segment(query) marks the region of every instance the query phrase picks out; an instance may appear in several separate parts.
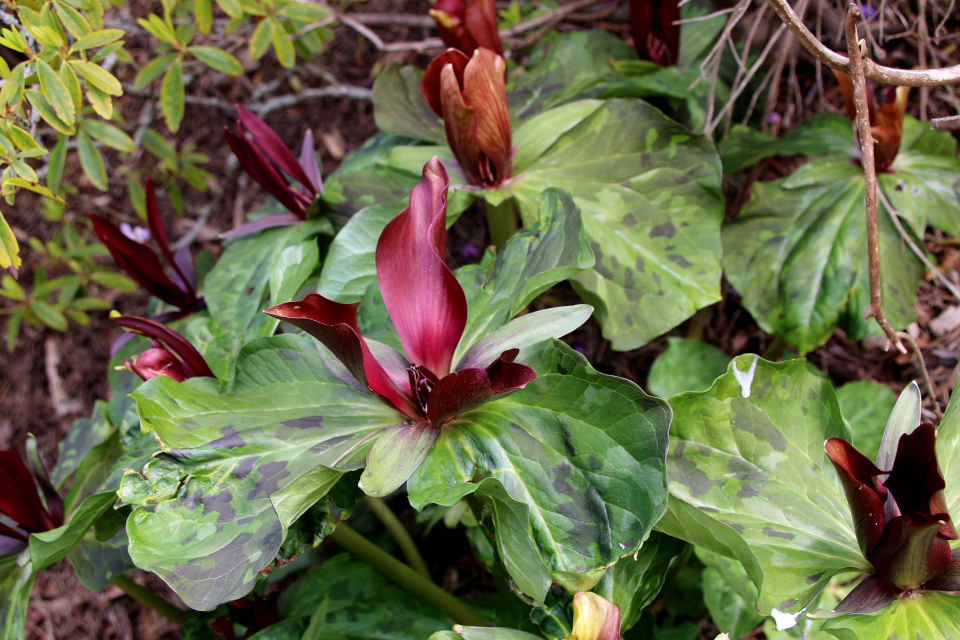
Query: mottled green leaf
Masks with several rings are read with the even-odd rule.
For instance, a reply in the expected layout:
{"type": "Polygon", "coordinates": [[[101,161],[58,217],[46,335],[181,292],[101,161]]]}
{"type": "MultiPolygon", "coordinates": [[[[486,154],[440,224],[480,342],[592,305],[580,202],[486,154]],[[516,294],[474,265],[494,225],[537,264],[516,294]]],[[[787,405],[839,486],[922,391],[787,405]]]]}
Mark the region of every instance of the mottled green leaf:
{"type": "Polygon", "coordinates": [[[178,58],[166,72],[160,89],[160,107],[168,128],[173,134],[178,130],[183,117],[185,105],[185,91],[181,64],[178,58]]]}
{"type": "Polygon", "coordinates": [[[25,636],[25,628],[29,598],[34,582],[35,572],[28,558],[21,564],[17,555],[0,557],[0,640],[22,640],[25,636]]]}
{"type": "Polygon", "coordinates": [[[89,451],[107,439],[114,429],[109,420],[107,413],[108,407],[104,401],[96,401],[90,417],[77,418],[72,424],[66,436],[58,446],[58,457],[56,466],[51,474],[51,480],[56,487],[62,487],[66,481],[76,470],[89,451]]]}
{"type": "Polygon", "coordinates": [[[399,213],[398,207],[386,205],[374,205],[364,208],[353,215],[335,237],[328,250],[318,284],[318,293],[332,300],[345,303],[353,302],[362,297],[369,286],[376,282],[375,259],[375,252],[378,240],[387,223],[399,213]]]}
{"type": "Polygon", "coordinates": [[[907,640],[946,639],[960,637],[960,597],[936,591],[922,591],[910,596],[901,598],[886,608],[874,614],[846,616],[825,621],[822,628],[840,640],[907,640]]]}
{"type": "Polygon", "coordinates": [[[946,409],[937,431],[936,451],[941,470],[946,481],[945,496],[947,511],[951,514],[960,514],[960,484],[957,480],[960,476],[960,412],[958,408],[960,404],[960,393],[954,392],[946,409]]]}
{"type": "Polygon", "coordinates": [[[840,153],[852,156],[855,152],[851,121],[845,116],[828,112],[818,112],[778,138],[743,125],[734,125],[729,134],[720,142],[719,150],[723,163],[724,174],[735,173],[769,156],[802,154],[808,156],[818,156],[830,153],[840,153]]]}
{"type": "Polygon", "coordinates": [[[703,592],[704,602],[715,625],[730,636],[731,640],[739,640],[753,631],[763,621],[763,617],[756,613],[754,605],[759,595],[757,589],[739,562],[698,547],[695,551],[698,557],[706,566],[703,572],[703,592]]]}
{"type": "MultiPolygon", "coordinates": [[[[852,442],[861,453],[871,460],[876,460],[887,421],[896,403],[896,399],[890,387],[886,385],[867,380],[860,380],[845,384],[837,389],[837,394],[843,416],[849,422],[853,437],[852,442]]],[[[917,426],[918,422],[912,426],[917,426]]]]}
{"type": "Polygon", "coordinates": [[[673,560],[683,552],[686,547],[685,543],[677,539],[655,531],[645,542],[637,554],[621,558],[615,565],[607,570],[594,591],[620,607],[621,617],[621,630],[625,631],[633,627],[639,620],[643,609],[657,597],[673,560]]]}
{"type": "Polygon", "coordinates": [[[92,495],[85,500],[67,524],[49,531],[31,534],[29,544],[29,552],[32,563],[38,569],[42,569],[65,556],[79,541],[86,533],[93,524],[107,509],[116,502],[117,496],[113,491],[92,495]]]}
{"type": "Polygon", "coordinates": [[[653,363],[648,373],[647,388],[655,396],[666,398],[687,391],[702,391],[711,387],[715,379],[726,372],[730,358],[719,349],[700,340],[670,337],[667,348],[653,363]]]}
{"type": "Polygon", "coordinates": [[[668,461],[671,498],[668,516],[658,524],[658,529],[741,561],[760,592],[757,608],[767,615],[773,610],[794,617],[814,601],[833,575],[845,569],[869,571],[871,566],[861,555],[853,530],[851,514],[837,476],[824,451],[823,442],[830,437],[850,437],[831,383],[807,371],[803,359],[776,364],[748,354],[733,359],[728,373],[718,379],[707,392],[682,394],[671,399],[674,416],[668,461]],[[718,544],[711,543],[711,533],[719,537],[718,544]]]}
{"type": "Polygon", "coordinates": [[[228,386],[210,378],[195,378],[182,383],[158,377],[142,385],[134,394],[142,422],[158,436],[165,453],[153,459],[141,475],[127,474],[121,486],[121,496],[129,502],[132,495],[141,504],[160,504],[158,510],[135,508],[127,524],[131,557],[139,567],[158,573],[193,608],[207,610],[250,591],[259,571],[272,561],[279,548],[287,526],[318,498],[318,487],[339,477],[341,472],[328,468],[359,469],[373,434],[397,422],[397,413],[371,395],[355,391],[332,376],[323,365],[312,339],[289,335],[252,341],[240,354],[235,382],[228,386]]]}
{"type": "MultiPolygon", "coordinates": [[[[309,238],[306,242],[285,248],[270,267],[269,284],[271,304],[279,304],[293,300],[295,295],[320,265],[319,249],[315,238],[309,238]]],[[[274,333],[279,323],[278,319],[270,318],[260,327],[259,336],[268,336],[274,333]]]]}
{"type": "MultiPolygon", "coordinates": [[[[754,194],[737,219],[723,226],[724,262],[726,276],[742,296],[744,306],[764,330],[777,335],[804,354],[826,341],[838,325],[854,340],[881,332],[874,319],[864,320],[864,313],[869,307],[869,286],[866,233],[865,189],[861,170],[842,156],[834,155],[810,162],[788,178],[754,185],[754,194]]],[[[882,202],[878,207],[878,225],[883,307],[886,317],[895,329],[902,329],[915,318],[916,287],[923,268],[918,258],[904,245],[882,202]]]]}
{"type": "MultiPolygon", "coordinates": [[[[637,551],[665,509],[663,454],[670,413],[664,402],[651,398],[630,382],[595,372],[581,355],[555,339],[522,351],[518,360],[534,368],[538,377],[521,391],[461,415],[446,425],[433,449],[408,482],[409,500],[418,509],[431,502],[449,507],[472,492],[489,502],[498,482],[506,496],[522,509],[494,509],[499,516],[496,529],[509,528],[528,533],[531,562],[541,561],[551,576],[532,586],[529,595],[542,600],[551,579],[570,589],[589,589],[600,577],[600,570],[637,551]]],[[[519,585],[525,576],[512,575],[519,585]]]]}
{"type": "Polygon", "coordinates": [[[394,63],[378,75],[373,87],[373,98],[375,120],[379,129],[392,134],[441,143],[445,142],[446,136],[443,125],[423,96],[421,89],[423,71],[413,66],[400,67],[394,63]]]}
{"type": "Polygon", "coordinates": [[[106,541],[99,541],[94,533],[87,533],[68,554],[67,558],[76,573],[77,577],[83,586],[92,591],[99,591],[107,586],[114,578],[135,568],[129,556],[127,549],[128,542],[125,531],[121,530],[116,536],[106,541]]]}

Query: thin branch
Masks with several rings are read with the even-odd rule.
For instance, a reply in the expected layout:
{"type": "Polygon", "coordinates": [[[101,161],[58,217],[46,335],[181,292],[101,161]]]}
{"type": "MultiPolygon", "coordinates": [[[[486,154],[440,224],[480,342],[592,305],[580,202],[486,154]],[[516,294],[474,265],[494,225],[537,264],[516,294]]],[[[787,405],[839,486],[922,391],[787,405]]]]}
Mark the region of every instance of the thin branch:
{"type": "Polygon", "coordinates": [[[960,130],[960,115],[946,117],[936,118],[931,121],[931,125],[932,129],[941,131],[954,130],[960,130]]]}
{"type": "Polygon", "coordinates": [[[359,22],[366,25],[377,26],[401,26],[427,28],[435,28],[436,24],[432,17],[423,15],[407,14],[367,13],[349,13],[350,17],[359,22]]]}
{"type": "MultiPolygon", "coordinates": [[[[940,69],[926,70],[902,70],[879,65],[867,59],[863,64],[863,72],[865,77],[883,84],[902,86],[933,86],[951,84],[960,82],[960,65],[940,69]]],[[[791,30],[810,53],[824,64],[853,76],[850,60],[830,50],[817,39],[802,22],[786,0],[768,0],[781,19],[791,30]]]]}
{"type": "Polygon", "coordinates": [[[500,33],[501,37],[508,38],[519,35],[540,27],[553,21],[558,17],[562,19],[566,15],[577,11],[593,4],[595,4],[600,0],[578,0],[568,4],[562,5],[543,14],[514,26],[501,30],[500,33]]]}
{"type": "Polygon", "coordinates": [[[366,88],[347,85],[340,85],[306,89],[297,93],[269,99],[265,101],[257,108],[247,107],[262,117],[270,112],[314,99],[344,97],[356,100],[372,101],[372,91],[366,88]]]}
{"type": "Polygon", "coordinates": [[[918,363],[921,374],[928,392],[928,396],[932,399],[938,419],[942,419],[943,414],[936,392],[935,387],[930,377],[922,352],[912,336],[904,332],[898,332],[897,336],[909,344],[914,355],[918,363]]]}
{"type": "Polygon", "coordinates": [[[857,34],[857,22],[862,13],[856,4],[850,3],[845,25],[845,32],[853,86],[854,101],[856,108],[856,121],[860,142],[866,189],[866,210],[869,270],[870,309],[865,315],[865,319],[873,316],[888,338],[901,353],[906,353],[906,349],[884,315],[881,304],[881,286],[877,214],[877,181],[875,163],[874,143],[869,116],[864,63],[857,34]]]}

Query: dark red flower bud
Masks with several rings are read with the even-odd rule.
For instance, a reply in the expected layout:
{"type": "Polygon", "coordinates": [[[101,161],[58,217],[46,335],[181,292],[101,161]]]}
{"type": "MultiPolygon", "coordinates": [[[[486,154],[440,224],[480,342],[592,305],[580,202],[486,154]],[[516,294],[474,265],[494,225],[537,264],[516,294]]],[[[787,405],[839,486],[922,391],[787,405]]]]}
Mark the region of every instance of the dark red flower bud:
{"type": "Polygon", "coordinates": [[[680,24],[675,24],[680,18],[679,0],[630,0],[630,25],[636,51],[640,60],[649,60],[665,66],[676,65],[679,54],[680,42],[680,24]]]}
{"type": "Polygon", "coordinates": [[[498,29],[495,0],[437,0],[430,12],[437,25],[439,36],[446,46],[457,49],[469,56],[479,47],[483,47],[500,55],[504,52],[498,29]]]}

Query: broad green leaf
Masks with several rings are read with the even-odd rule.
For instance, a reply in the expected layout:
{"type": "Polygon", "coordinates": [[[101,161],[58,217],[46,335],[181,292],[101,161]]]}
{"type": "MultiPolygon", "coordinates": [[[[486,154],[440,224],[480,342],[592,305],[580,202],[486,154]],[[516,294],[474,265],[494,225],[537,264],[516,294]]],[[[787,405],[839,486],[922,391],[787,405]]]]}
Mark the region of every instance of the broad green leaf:
{"type": "MultiPolygon", "coordinates": [[[[536,370],[538,377],[521,391],[461,415],[446,425],[428,457],[407,483],[410,501],[417,510],[430,503],[451,506],[471,492],[494,506],[498,536],[504,530],[527,533],[529,563],[540,562],[549,573],[528,587],[530,596],[542,602],[551,580],[570,590],[590,589],[601,576],[602,569],[637,551],[666,507],[663,456],[670,412],[666,404],[647,395],[629,381],[597,373],[580,354],[555,339],[524,350],[518,359],[536,370]],[[517,504],[502,510],[495,498],[501,484],[504,497],[517,504]]],[[[512,575],[518,583],[530,581],[531,576],[512,575]]]]}
{"type": "Polygon", "coordinates": [[[278,62],[285,68],[291,68],[295,62],[295,53],[293,44],[288,38],[288,34],[284,28],[283,23],[276,19],[271,18],[265,21],[270,24],[271,39],[278,62]]]}
{"type": "Polygon", "coordinates": [[[22,564],[18,563],[18,554],[4,557],[0,557],[0,640],[22,640],[25,636],[25,628],[29,598],[34,582],[35,572],[29,560],[22,564]]]}
{"type": "Polygon", "coordinates": [[[212,4],[211,0],[194,0],[194,14],[197,26],[201,33],[205,35],[209,34],[212,24],[212,4]]]}
{"type": "Polygon", "coordinates": [[[828,112],[818,112],[778,138],[755,130],[744,125],[734,125],[729,134],[720,142],[719,151],[723,161],[724,173],[729,174],[739,171],[767,157],[778,155],[790,155],[801,154],[812,157],[832,153],[846,154],[851,156],[856,153],[851,122],[846,116],[828,112]]]}
{"type": "Polygon", "coordinates": [[[901,598],[886,608],[874,614],[864,615],[851,615],[825,621],[822,628],[840,640],[871,640],[944,639],[960,637],[960,597],[942,592],[930,591],[920,591],[913,595],[901,598]]]}
{"type": "Polygon", "coordinates": [[[122,466],[119,470],[115,465],[125,455],[119,430],[114,429],[110,436],[90,449],[87,455],[81,460],[73,477],[73,482],[69,492],[64,500],[64,509],[68,515],[73,514],[78,505],[82,505],[86,499],[95,494],[103,492],[115,492],[122,474],[122,466]]]}
{"type": "Polygon", "coordinates": [[[329,220],[318,218],[296,225],[266,230],[256,235],[241,238],[231,243],[207,276],[205,283],[205,297],[211,317],[223,327],[241,334],[248,340],[259,335],[260,327],[270,321],[269,317],[262,313],[272,266],[279,258],[285,248],[302,244],[308,239],[319,234],[332,234],[329,220]]]}
{"type": "Polygon", "coordinates": [[[360,210],[349,219],[333,240],[325,258],[318,285],[318,293],[332,300],[344,303],[353,302],[362,297],[369,286],[377,281],[374,261],[377,242],[386,224],[400,212],[395,206],[383,205],[373,205],[360,210]]]}
{"type": "Polygon", "coordinates": [[[117,41],[125,36],[125,32],[121,29],[104,29],[96,31],[90,33],[77,39],[71,47],[70,52],[73,53],[87,50],[93,48],[105,46],[117,41]]]}
{"type": "Polygon", "coordinates": [[[670,337],[667,348],[653,363],[648,374],[647,387],[651,394],[660,397],[667,398],[685,391],[703,391],[711,387],[715,379],[726,372],[730,358],[719,349],[700,340],[670,337]]]}
{"type": "MultiPolygon", "coordinates": [[[[63,121],[57,114],[40,91],[28,89],[24,92],[29,102],[47,123],[57,131],[62,134],[69,135],[73,135],[77,132],[74,124],[63,121]]],[[[57,77],[57,81],[63,87],[62,83],[57,77]]],[[[67,99],[70,100],[69,95],[65,94],[67,99]]]]}
{"type": "Polygon", "coordinates": [[[257,340],[246,345],[238,360],[236,380],[228,387],[211,378],[194,378],[182,383],[155,378],[133,392],[144,428],[154,431],[166,453],[154,458],[141,474],[126,475],[119,494],[128,502],[161,505],[157,510],[136,508],[127,523],[131,556],[137,566],[158,573],[193,608],[207,610],[249,592],[258,572],[274,559],[290,521],[281,518],[280,511],[291,519],[314,502],[323,477],[335,481],[341,472],[325,467],[360,468],[372,434],[397,422],[397,413],[372,395],[359,393],[333,377],[325,368],[311,339],[291,335],[257,340]],[[171,546],[171,532],[175,532],[177,542],[171,546]]]}
{"type": "MultiPolygon", "coordinates": [[[[849,422],[853,437],[851,441],[861,453],[871,460],[876,460],[885,427],[896,402],[896,398],[889,386],[868,380],[858,380],[843,385],[837,389],[837,394],[843,416],[849,422]]],[[[912,426],[918,426],[919,422],[912,426]]]]}
{"type": "Polygon", "coordinates": [[[243,68],[239,61],[231,54],[218,48],[206,46],[193,46],[188,49],[192,54],[202,62],[211,68],[222,73],[235,76],[243,74],[243,68]]]}
{"type": "Polygon", "coordinates": [[[822,445],[829,437],[851,438],[831,383],[807,370],[803,358],[775,364],[749,354],[733,359],[728,373],[718,378],[709,391],[681,394],[670,399],[674,415],[667,461],[671,495],[668,514],[657,529],[741,561],[760,592],[757,608],[766,615],[774,611],[792,617],[810,605],[834,574],[844,570],[871,571],[871,567],[861,555],[853,530],[852,519],[842,488],[822,445]]]}
{"type": "Polygon", "coordinates": [[[56,529],[44,532],[31,534],[29,544],[30,557],[34,566],[38,569],[42,569],[65,556],[80,540],[99,517],[116,502],[117,497],[115,492],[109,491],[88,497],[73,516],[68,523],[56,529]]]}
{"type": "Polygon", "coordinates": [[[11,269],[15,272],[20,268],[22,261],[19,252],[19,244],[12,230],[2,214],[0,212],[0,269],[11,269]]]}
{"type": "Polygon", "coordinates": [[[55,71],[45,62],[39,58],[35,61],[37,74],[43,96],[59,119],[67,126],[73,126],[75,122],[76,110],[69,91],[55,71]]]}
{"type": "Polygon", "coordinates": [[[423,71],[413,66],[400,67],[394,63],[378,75],[373,87],[373,98],[375,120],[379,129],[396,135],[440,143],[445,142],[446,136],[443,125],[423,96],[421,89],[423,71]]]}
{"type": "MultiPolygon", "coordinates": [[[[309,238],[304,243],[288,247],[282,251],[270,268],[269,281],[270,296],[271,304],[279,304],[291,301],[310,276],[321,266],[317,239],[309,238]]],[[[271,318],[261,325],[260,336],[268,336],[274,333],[280,321],[275,318],[271,318]]]]}
{"type": "Polygon", "coordinates": [[[80,158],[81,166],[93,185],[102,191],[107,191],[108,187],[108,179],[105,166],[101,155],[88,134],[84,130],[80,130],[77,134],[78,153],[80,158]]]}
{"type": "Polygon", "coordinates": [[[171,52],[155,57],[139,71],[134,82],[134,87],[140,89],[146,87],[166,72],[179,58],[179,54],[171,52]]]}
{"type": "Polygon", "coordinates": [[[960,393],[954,392],[946,409],[937,431],[936,451],[941,470],[946,481],[945,497],[948,514],[960,514],[960,484],[957,480],[960,476],[960,412],[958,408],[960,404],[960,393]]]}
{"type": "Polygon", "coordinates": [[[614,566],[608,569],[593,591],[620,607],[621,617],[621,630],[625,631],[633,627],[639,620],[643,609],[655,599],[659,594],[668,570],[674,559],[682,553],[687,546],[684,542],[661,533],[653,531],[636,555],[621,558],[614,566]]]}
{"type": "Polygon", "coordinates": [[[125,153],[131,153],[137,148],[130,136],[115,126],[104,121],[91,118],[84,118],[80,120],[81,128],[91,137],[109,147],[125,153]]]}
{"type": "Polygon", "coordinates": [[[74,60],[69,63],[73,67],[84,77],[86,81],[107,94],[113,96],[119,96],[123,93],[121,84],[113,75],[98,65],[88,62],[78,60],[74,60]]]}
{"type": "Polygon", "coordinates": [[[160,106],[168,129],[173,133],[177,132],[183,117],[185,105],[185,92],[181,64],[178,58],[172,65],[165,75],[160,89],[160,106]]]}
{"type": "Polygon", "coordinates": [[[251,59],[258,60],[266,53],[270,45],[272,32],[271,20],[261,20],[256,27],[250,41],[250,51],[251,59]]]}
{"type": "Polygon", "coordinates": [[[754,605],[759,596],[757,589],[739,562],[701,548],[696,548],[695,552],[697,556],[706,566],[703,572],[703,594],[704,602],[715,625],[729,634],[732,640],[739,640],[753,631],[763,621],[763,617],[756,613],[754,605]]]}
{"type": "Polygon", "coordinates": [[[77,418],[72,424],[66,436],[58,445],[58,462],[51,475],[51,480],[57,488],[62,488],[65,483],[76,471],[87,454],[96,446],[107,440],[114,429],[109,420],[107,413],[107,404],[102,401],[96,401],[90,417],[77,418]]]}
{"type": "Polygon", "coordinates": [[[129,556],[127,549],[128,542],[125,531],[121,530],[117,535],[103,542],[92,532],[83,537],[68,554],[67,558],[76,573],[77,577],[83,586],[92,591],[99,591],[105,588],[114,578],[135,568],[129,556]]]}

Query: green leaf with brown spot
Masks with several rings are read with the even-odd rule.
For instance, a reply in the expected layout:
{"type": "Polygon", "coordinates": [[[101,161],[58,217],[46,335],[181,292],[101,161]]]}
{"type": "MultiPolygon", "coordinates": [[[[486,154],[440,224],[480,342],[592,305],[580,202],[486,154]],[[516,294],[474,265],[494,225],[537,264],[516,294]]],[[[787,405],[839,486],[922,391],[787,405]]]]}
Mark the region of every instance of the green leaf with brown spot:
{"type": "Polygon", "coordinates": [[[632,382],[596,372],[580,354],[555,339],[523,350],[517,360],[534,368],[538,377],[519,392],[459,416],[444,427],[434,448],[408,482],[409,501],[418,509],[430,503],[451,506],[473,492],[494,510],[499,549],[503,552],[505,530],[528,541],[520,550],[511,545],[519,556],[510,573],[530,597],[542,602],[552,579],[572,591],[590,589],[600,578],[603,569],[638,550],[666,506],[663,458],[670,413],[666,403],[646,395],[632,382]],[[542,568],[537,580],[531,568],[520,575],[521,561],[542,568]]]}
{"type": "MultiPolygon", "coordinates": [[[[743,305],[765,331],[776,334],[804,354],[825,342],[839,325],[852,340],[881,333],[875,320],[863,318],[869,306],[869,281],[866,238],[865,189],[861,170],[845,156],[832,155],[810,162],[788,178],[755,185],[753,196],[738,217],[723,228],[724,265],[727,278],[742,296],[743,305]]],[[[924,266],[904,244],[883,203],[878,204],[878,224],[883,310],[894,329],[904,329],[915,317],[916,288],[924,266]]]]}
{"type": "Polygon", "coordinates": [[[776,364],[746,354],[733,359],[729,370],[706,392],[681,394],[670,399],[674,414],[667,461],[671,495],[669,512],[657,529],[741,561],[759,591],[758,610],[767,615],[774,609],[791,616],[810,606],[833,575],[847,569],[870,571],[871,567],[859,551],[845,495],[822,444],[830,437],[850,438],[849,430],[841,415],[835,391],[830,382],[809,372],[803,359],[776,364]]]}
{"type": "Polygon", "coordinates": [[[22,640],[25,636],[25,628],[29,598],[34,582],[35,572],[28,558],[22,567],[18,563],[18,554],[0,557],[0,640],[22,640]]]}
{"type": "Polygon", "coordinates": [[[133,392],[144,428],[153,431],[162,443],[164,453],[154,458],[141,473],[125,475],[120,494],[125,501],[160,506],[156,509],[135,508],[127,523],[131,558],[141,568],[158,573],[193,608],[207,610],[249,592],[259,571],[273,561],[288,526],[331,487],[343,471],[360,468],[375,433],[397,422],[397,413],[370,394],[363,394],[340,382],[325,369],[312,339],[290,335],[256,340],[245,346],[238,359],[236,379],[229,385],[210,378],[193,378],[181,384],[167,378],[155,378],[133,392]]]}
{"type": "Polygon", "coordinates": [[[840,640],[867,640],[946,639],[960,637],[960,597],[937,591],[919,591],[914,595],[904,597],[876,613],[865,615],[849,615],[824,621],[822,629],[840,640]]]}

